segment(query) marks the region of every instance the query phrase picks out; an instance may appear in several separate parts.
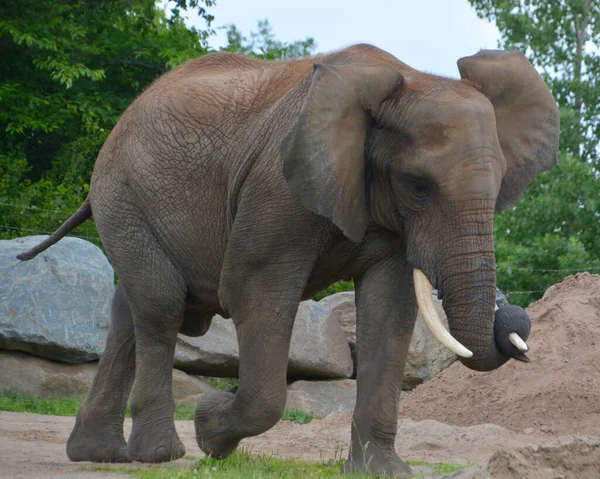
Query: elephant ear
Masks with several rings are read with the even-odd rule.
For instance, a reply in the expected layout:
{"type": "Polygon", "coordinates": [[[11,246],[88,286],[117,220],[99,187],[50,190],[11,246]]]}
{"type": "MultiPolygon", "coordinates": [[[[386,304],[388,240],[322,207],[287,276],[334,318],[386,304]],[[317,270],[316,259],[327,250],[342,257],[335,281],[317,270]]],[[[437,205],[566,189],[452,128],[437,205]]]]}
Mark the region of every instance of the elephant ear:
{"type": "Polygon", "coordinates": [[[291,192],[300,204],[311,211],[328,218],[353,242],[361,242],[367,227],[369,216],[366,193],[364,147],[373,116],[381,103],[392,95],[402,82],[402,75],[390,66],[382,65],[335,65],[315,64],[310,87],[298,117],[281,144],[284,176],[291,192]]]}
{"type": "Polygon", "coordinates": [[[507,163],[507,170],[503,178],[496,206],[497,212],[517,202],[530,182],[543,171],[551,169],[557,162],[559,131],[559,112],[554,99],[540,75],[522,53],[515,51],[483,50],[474,55],[458,60],[458,68],[462,78],[480,85],[482,93],[491,101],[495,111],[498,138],[507,163]]]}

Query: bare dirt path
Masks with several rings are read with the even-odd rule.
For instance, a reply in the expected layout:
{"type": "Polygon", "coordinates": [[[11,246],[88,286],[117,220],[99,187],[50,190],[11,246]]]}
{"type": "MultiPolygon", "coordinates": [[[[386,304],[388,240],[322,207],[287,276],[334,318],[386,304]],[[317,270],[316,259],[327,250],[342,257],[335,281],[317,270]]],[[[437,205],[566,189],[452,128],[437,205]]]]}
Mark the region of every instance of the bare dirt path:
{"type": "MultiPolygon", "coordinates": [[[[96,472],[81,470],[92,463],[73,463],[68,460],[65,451],[66,441],[74,423],[74,418],[17,413],[0,412],[0,477],[20,479],[62,478],[77,479],[107,476],[107,471],[96,472]]],[[[517,434],[498,426],[488,425],[460,428],[429,420],[418,422],[403,419],[400,424],[397,448],[404,458],[432,462],[479,463],[490,457],[499,447],[508,446],[517,447],[541,438],[529,435],[517,434]]],[[[349,438],[350,416],[345,414],[339,414],[305,425],[283,422],[259,437],[244,440],[242,444],[253,453],[320,461],[346,457],[349,438]]],[[[203,457],[195,442],[193,425],[192,421],[177,421],[176,427],[187,450],[187,458],[160,467],[180,467],[190,463],[189,459],[203,457]]],[[[129,432],[131,424],[130,419],[126,423],[126,437],[129,432]]],[[[128,477],[122,474],[109,474],[114,478],[128,477]]],[[[139,463],[126,467],[147,467],[139,463]]]]}

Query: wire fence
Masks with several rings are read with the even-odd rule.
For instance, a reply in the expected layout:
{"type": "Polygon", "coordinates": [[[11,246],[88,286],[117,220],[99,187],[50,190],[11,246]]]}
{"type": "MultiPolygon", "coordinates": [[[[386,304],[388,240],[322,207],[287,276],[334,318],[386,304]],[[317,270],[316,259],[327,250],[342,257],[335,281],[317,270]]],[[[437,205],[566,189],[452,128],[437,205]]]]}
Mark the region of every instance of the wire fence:
{"type": "MultiPolygon", "coordinates": [[[[65,220],[75,212],[42,208],[32,205],[11,203],[0,198],[0,221],[2,221],[2,208],[9,208],[15,210],[20,210],[21,215],[25,214],[32,217],[39,218],[36,213],[46,213],[57,216],[62,216],[61,221],[65,220]]],[[[497,265],[497,270],[512,270],[535,273],[550,274],[588,272],[600,271],[600,267],[585,267],[585,266],[554,269],[546,269],[534,268],[523,266],[513,266],[497,265]]],[[[38,229],[17,227],[3,224],[0,224],[0,230],[15,232],[15,236],[19,233],[23,233],[45,235],[51,235],[54,231],[38,229]]],[[[526,295],[544,293],[547,289],[538,289],[536,290],[514,291],[502,291],[506,295],[526,295]]],[[[100,238],[96,236],[69,234],[68,236],[75,237],[91,241],[102,247],[100,238]]]]}

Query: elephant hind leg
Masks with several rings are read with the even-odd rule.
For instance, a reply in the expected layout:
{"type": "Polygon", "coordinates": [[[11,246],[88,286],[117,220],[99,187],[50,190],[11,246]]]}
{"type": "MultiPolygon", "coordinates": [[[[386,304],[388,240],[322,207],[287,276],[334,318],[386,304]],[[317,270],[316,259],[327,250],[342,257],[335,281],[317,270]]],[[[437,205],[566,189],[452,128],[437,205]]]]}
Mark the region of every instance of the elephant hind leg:
{"type": "Polygon", "coordinates": [[[172,381],[175,347],[185,309],[186,285],[182,276],[149,232],[143,235],[144,243],[137,246],[145,255],[132,257],[118,272],[127,294],[132,312],[136,343],[135,368],[135,380],[131,396],[132,429],[128,442],[128,451],[132,460],[149,463],[167,462],[185,456],[185,449],[175,429],[174,418],[175,405],[172,390],[172,381]]]}
{"type": "Polygon", "coordinates": [[[85,401],[78,412],[75,425],[67,443],[67,455],[71,461],[111,462],[131,462],[123,433],[123,424],[127,401],[134,380],[135,368],[135,341],[132,315],[123,289],[120,284],[115,290],[111,308],[111,318],[105,350],[100,360],[93,383],[85,401]]]}

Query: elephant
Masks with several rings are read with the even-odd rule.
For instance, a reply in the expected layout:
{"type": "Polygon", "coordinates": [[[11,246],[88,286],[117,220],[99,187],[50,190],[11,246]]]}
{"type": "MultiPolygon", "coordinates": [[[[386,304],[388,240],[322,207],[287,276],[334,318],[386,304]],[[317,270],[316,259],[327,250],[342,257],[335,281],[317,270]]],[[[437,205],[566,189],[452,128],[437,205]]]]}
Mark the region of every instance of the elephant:
{"type": "Polygon", "coordinates": [[[203,335],[215,314],[233,319],[239,344],[239,388],[235,394],[220,392],[205,394],[197,405],[194,419],[198,446],[216,459],[227,457],[243,438],[264,433],[281,418],[286,402],[286,372],[291,333],[298,304],[338,280],[355,280],[357,312],[357,400],[353,415],[349,453],[343,470],[401,477],[411,471],[394,450],[403,369],[418,309],[425,311],[435,335],[458,355],[464,366],[477,371],[495,370],[511,358],[524,360],[531,321],[523,310],[506,314],[495,306],[496,279],[493,234],[493,215],[518,201],[530,181],[557,162],[559,116],[556,103],[543,80],[523,54],[516,51],[484,50],[457,61],[461,79],[447,78],[415,70],[378,47],[360,43],[335,52],[307,58],[270,62],[225,52],[209,54],[190,61],[158,79],[128,107],[102,147],[94,167],[87,200],[54,234],[18,258],[30,260],[92,215],[107,254],[120,280],[114,294],[107,344],[95,378],[66,446],[72,461],[125,462],[161,462],[180,458],[186,453],[174,427],[171,382],[177,334],[203,335]],[[449,332],[431,314],[431,286],[437,289],[449,321],[449,332]],[[130,393],[133,427],[127,443],[123,436],[123,418],[130,393]]]}

